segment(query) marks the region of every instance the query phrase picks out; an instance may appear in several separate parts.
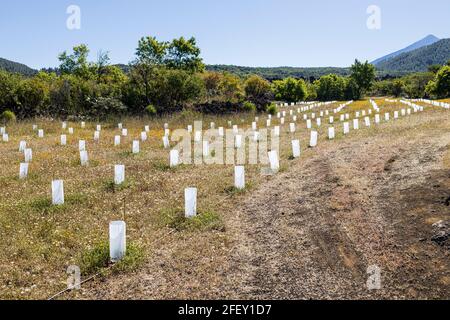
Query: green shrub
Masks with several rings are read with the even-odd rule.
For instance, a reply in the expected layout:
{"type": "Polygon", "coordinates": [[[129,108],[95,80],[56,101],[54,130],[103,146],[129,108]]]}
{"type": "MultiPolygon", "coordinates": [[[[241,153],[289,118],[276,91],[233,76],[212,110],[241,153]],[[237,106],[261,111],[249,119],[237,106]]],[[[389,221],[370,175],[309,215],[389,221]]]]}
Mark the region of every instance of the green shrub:
{"type": "Polygon", "coordinates": [[[237,195],[244,194],[250,189],[252,188],[252,184],[247,182],[244,189],[239,189],[234,186],[228,187],[225,190],[225,191],[228,195],[233,196],[237,195]]]}
{"type": "Polygon", "coordinates": [[[175,230],[180,231],[225,231],[225,226],[221,218],[217,213],[210,211],[199,212],[195,217],[190,218],[186,218],[183,209],[169,209],[161,211],[161,221],[163,225],[175,230]]]}
{"type": "Polygon", "coordinates": [[[173,169],[170,165],[165,162],[161,161],[156,161],[152,163],[152,166],[155,170],[160,171],[166,172],[171,170],[172,169],[173,169]]]}
{"type": "Polygon", "coordinates": [[[255,104],[257,111],[265,111],[266,107],[270,102],[274,100],[274,95],[272,91],[270,82],[259,76],[255,75],[248,77],[244,84],[245,95],[247,100],[255,104]]]}
{"type": "MultiPolygon", "coordinates": [[[[50,211],[53,205],[51,199],[50,199],[46,197],[40,197],[35,199],[28,205],[32,208],[32,209],[38,212],[46,212],[50,211]]],[[[58,206],[55,208],[59,208],[62,206],[58,206]]]]}
{"type": "Polygon", "coordinates": [[[147,106],[146,109],[147,114],[151,116],[155,116],[157,113],[157,109],[151,104],[147,106]]]}
{"type": "Polygon", "coordinates": [[[292,102],[302,101],[306,98],[307,94],[307,87],[305,81],[302,79],[297,79],[291,77],[281,80],[277,80],[273,82],[273,89],[276,99],[281,101],[292,102]]]}
{"type": "Polygon", "coordinates": [[[109,257],[109,244],[106,242],[102,242],[97,244],[91,249],[87,251],[82,253],[79,263],[82,275],[90,275],[94,274],[104,268],[108,267],[110,262],[109,257]]]}
{"type": "Polygon", "coordinates": [[[243,110],[247,112],[255,112],[256,110],[256,105],[254,103],[247,101],[246,100],[243,104],[243,110]]]}
{"type": "Polygon", "coordinates": [[[11,122],[15,122],[16,120],[16,116],[13,111],[7,110],[0,115],[0,119],[4,122],[7,123],[11,122]]]}
{"type": "Polygon", "coordinates": [[[276,103],[274,103],[270,104],[267,108],[267,113],[271,115],[273,115],[277,114],[278,110],[275,104],[276,103]]]}
{"type": "Polygon", "coordinates": [[[117,262],[114,266],[113,271],[116,272],[126,272],[135,270],[143,263],[145,255],[144,254],[144,248],[139,245],[133,243],[127,244],[127,249],[126,254],[123,259],[117,262]]]}
{"type": "Polygon", "coordinates": [[[127,108],[120,100],[116,98],[106,97],[100,97],[93,100],[93,102],[89,112],[92,116],[97,117],[102,117],[120,114],[126,112],[127,108]]]}
{"type": "Polygon", "coordinates": [[[107,180],[103,182],[104,186],[104,190],[107,192],[114,193],[122,191],[130,188],[131,186],[130,180],[128,178],[127,180],[120,184],[121,185],[116,185],[114,180],[107,180]]]}
{"type": "MultiPolygon", "coordinates": [[[[92,249],[82,253],[79,261],[79,265],[81,270],[81,274],[87,276],[100,272],[111,265],[109,247],[109,242],[98,242],[92,249]]],[[[112,267],[112,272],[121,272],[132,271],[139,267],[143,261],[144,257],[144,252],[142,247],[132,243],[127,245],[126,255],[112,267]]]]}
{"type": "Polygon", "coordinates": [[[76,194],[70,194],[65,196],[65,200],[63,205],[53,205],[51,199],[47,197],[38,197],[32,200],[28,205],[33,211],[38,212],[44,214],[50,214],[63,211],[71,206],[75,206],[84,204],[88,201],[88,197],[83,194],[80,193],[76,194]]]}

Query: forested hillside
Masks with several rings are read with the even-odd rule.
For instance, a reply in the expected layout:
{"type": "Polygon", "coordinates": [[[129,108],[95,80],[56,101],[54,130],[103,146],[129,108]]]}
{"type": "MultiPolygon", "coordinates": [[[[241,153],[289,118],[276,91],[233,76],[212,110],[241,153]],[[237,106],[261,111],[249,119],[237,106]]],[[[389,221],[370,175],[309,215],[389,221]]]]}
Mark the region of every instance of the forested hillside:
{"type": "Polygon", "coordinates": [[[0,58],[0,69],[13,73],[18,73],[27,76],[35,75],[37,72],[36,70],[32,69],[27,66],[26,65],[11,61],[6,59],[0,58]]]}
{"type": "Polygon", "coordinates": [[[410,52],[423,47],[431,45],[439,41],[440,39],[433,35],[429,35],[423,39],[420,40],[407,47],[397,51],[375,60],[371,63],[376,66],[381,63],[400,55],[404,53],[410,52]]]}
{"type": "Polygon", "coordinates": [[[206,68],[208,71],[227,72],[235,74],[239,76],[247,76],[253,74],[258,75],[269,80],[283,79],[288,77],[301,78],[309,80],[312,79],[317,79],[324,75],[330,74],[331,73],[346,76],[350,74],[350,69],[348,68],[327,67],[309,68],[285,67],[248,67],[228,65],[207,65],[206,68]]]}
{"type": "Polygon", "coordinates": [[[450,58],[450,39],[443,39],[429,46],[423,47],[407,53],[404,53],[394,58],[388,60],[377,65],[377,69],[389,71],[412,72],[422,72],[426,71],[430,65],[444,65],[450,58]]]}

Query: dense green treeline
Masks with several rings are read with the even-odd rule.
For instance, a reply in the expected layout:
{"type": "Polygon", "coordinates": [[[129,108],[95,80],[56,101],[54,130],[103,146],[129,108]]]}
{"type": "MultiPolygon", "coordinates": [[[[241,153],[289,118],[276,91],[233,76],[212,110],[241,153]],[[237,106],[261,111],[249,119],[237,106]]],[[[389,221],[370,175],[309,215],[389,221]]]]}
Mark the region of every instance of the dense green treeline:
{"type": "Polygon", "coordinates": [[[376,81],[376,72],[373,65],[356,60],[349,70],[349,76],[333,74],[325,75],[314,81],[307,81],[293,77],[289,77],[271,82],[258,75],[239,76],[229,72],[207,71],[200,56],[200,51],[194,38],[188,39],[183,38],[175,39],[170,42],[162,42],[152,37],[144,37],[139,41],[134,58],[125,72],[123,67],[110,65],[108,52],[100,52],[96,61],[88,61],[89,48],[85,45],[80,45],[73,48],[72,52],[64,52],[59,55],[60,65],[57,70],[42,71],[35,75],[28,77],[0,70],[0,114],[9,109],[19,118],[42,116],[70,118],[100,118],[119,115],[155,115],[173,112],[187,108],[191,108],[201,112],[236,112],[275,111],[272,100],[292,102],[308,100],[357,100],[368,94],[404,96],[411,97],[448,97],[450,66],[433,66],[429,72],[414,74],[392,80],[376,81]]]}
{"type": "Polygon", "coordinates": [[[329,74],[335,74],[343,76],[347,76],[351,73],[349,68],[328,67],[308,68],[286,67],[249,67],[229,65],[209,65],[205,67],[208,71],[223,72],[227,72],[235,74],[241,77],[245,77],[251,75],[257,75],[271,81],[284,79],[290,77],[297,78],[301,78],[308,81],[313,81],[320,78],[321,76],[329,74]]]}
{"type": "Polygon", "coordinates": [[[410,74],[399,78],[375,82],[370,95],[379,96],[389,96],[413,98],[448,98],[450,95],[450,60],[446,65],[442,66],[438,65],[433,65],[429,67],[429,71],[410,74]]]}

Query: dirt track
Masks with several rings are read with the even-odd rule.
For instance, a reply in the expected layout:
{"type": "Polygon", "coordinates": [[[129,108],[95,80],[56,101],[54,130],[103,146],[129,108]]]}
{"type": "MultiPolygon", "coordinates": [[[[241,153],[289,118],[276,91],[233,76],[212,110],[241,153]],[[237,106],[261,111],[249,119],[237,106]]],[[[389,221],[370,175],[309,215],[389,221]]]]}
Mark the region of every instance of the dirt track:
{"type": "Polygon", "coordinates": [[[439,246],[432,242],[432,224],[440,220],[450,220],[450,209],[444,201],[450,196],[450,167],[443,163],[450,154],[450,126],[443,130],[427,126],[427,130],[407,130],[396,136],[388,133],[369,138],[355,139],[317,149],[317,155],[294,167],[288,172],[278,176],[255,193],[248,199],[232,224],[235,233],[241,235],[234,257],[233,297],[266,299],[381,298],[450,298],[450,265],[448,245],[439,246]],[[366,287],[368,265],[376,265],[381,268],[382,290],[369,292],[366,287]]]}
{"type": "Polygon", "coordinates": [[[227,230],[222,248],[220,243],[206,244],[215,249],[203,251],[200,246],[186,240],[186,256],[174,257],[180,250],[170,252],[162,246],[146,267],[135,275],[125,275],[102,282],[92,282],[83,293],[83,297],[108,299],[127,298],[147,299],[178,298],[299,299],[415,299],[450,299],[450,260],[449,239],[438,244],[430,240],[436,232],[435,222],[450,220],[450,208],[448,204],[450,193],[450,117],[436,114],[429,118],[400,122],[375,135],[363,133],[348,137],[338,142],[323,143],[315,151],[314,155],[291,164],[288,171],[279,174],[248,194],[247,198],[226,218],[227,230]],[[367,291],[367,268],[372,264],[381,268],[382,290],[367,291]],[[203,272],[195,272],[201,266],[203,272]]]}

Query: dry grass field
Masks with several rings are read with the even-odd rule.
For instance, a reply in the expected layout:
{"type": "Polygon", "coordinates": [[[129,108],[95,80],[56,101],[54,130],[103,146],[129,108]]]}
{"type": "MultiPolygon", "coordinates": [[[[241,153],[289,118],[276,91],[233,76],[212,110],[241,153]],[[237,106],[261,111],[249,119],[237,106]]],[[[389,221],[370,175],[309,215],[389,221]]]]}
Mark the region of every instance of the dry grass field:
{"type": "MultiPolygon", "coordinates": [[[[335,116],[336,139],[327,140],[328,118],[323,116],[317,148],[308,148],[309,133],[302,115],[298,114],[296,133],[289,133],[290,116],[288,111],[280,140],[280,172],[274,176],[261,175],[261,165],[246,165],[246,190],[238,192],[234,188],[234,165],[184,165],[169,168],[169,149],[162,148],[163,124],[168,123],[170,129],[185,128],[196,120],[203,120],[203,129],[209,128],[210,121],[229,129],[228,120],[244,129],[250,128],[255,115],[205,116],[186,112],[162,119],[120,119],[128,133],[117,147],[113,147],[114,135],[121,135],[116,121],[102,122],[100,142],[93,139],[96,122],[87,122],[83,130],[78,122],[67,122],[67,127],[74,127],[73,135],[62,129],[60,120],[39,119],[8,125],[9,141],[0,143],[0,299],[45,299],[66,288],[68,265],[80,265],[83,279],[96,275],[78,291],[66,292],[55,298],[64,299],[285,298],[390,298],[449,299],[450,295],[449,241],[432,242],[437,222],[450,226],[450,111],[423,103],[424,111],[393,119],[393,112],[406,108],[402,103],[376,99],[382,119],[378,126],[373,123],[374,111],[371,116],[371,128],[366,128],[361,116],[359,130],[343,135],[339,115],[372,109],[368,100],[354,102],[335,116]],[[108,225],[113,220],[126,220],[128,254],[118,265],[108,263],[108,225]],[[198,216],[192,220],[184,219],[184,189],[188,187],[198,187],[198,216]],[[24,160],[18,146],[23,139],[34,152],[27,179],[19,180],[19,164],[24,160]],[[368,292],[366,270],[369,265],[379,265],[382,271],[383,289],[368,292]],[[55,179],[64,179],[65,205],[51,205],[51,181],[55,179]],[[150,125],[149,140],[140,143],[140,154],[131,154],[132,141],[137,140],[145,125],[150,125]],[[78,139],[86,139],[90,165],[84,167],[79,164],[78,139]],[[120,187],[113,184],[115,164],[125,164],[126,180],[120,187]],[[302,156],[292,160],[291,142],[293,138],[301,140],[302,156]],[[33,123],[45,131],[45,138],[38,138],[33,123]],[[67,134],[67,146],[60,146],[60,134],[67,134]],[[384,120],[384,112],[392,114],[389,123],[384,120]]],[[[266,128],[266,115],[259,115],[258,128],[266,128]]],[[[306,113],[335,109],[339,102],[306,113]]],[[[280,109],[296,111],[299,106],[280,109]]],[[[271,126],[280,124],[275,116],[271,126]]]]}

